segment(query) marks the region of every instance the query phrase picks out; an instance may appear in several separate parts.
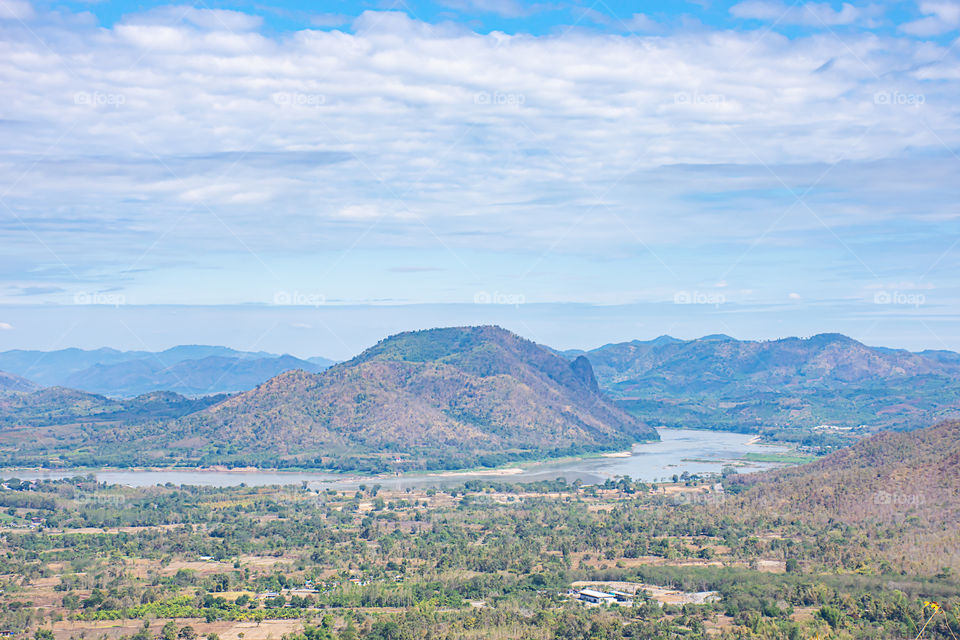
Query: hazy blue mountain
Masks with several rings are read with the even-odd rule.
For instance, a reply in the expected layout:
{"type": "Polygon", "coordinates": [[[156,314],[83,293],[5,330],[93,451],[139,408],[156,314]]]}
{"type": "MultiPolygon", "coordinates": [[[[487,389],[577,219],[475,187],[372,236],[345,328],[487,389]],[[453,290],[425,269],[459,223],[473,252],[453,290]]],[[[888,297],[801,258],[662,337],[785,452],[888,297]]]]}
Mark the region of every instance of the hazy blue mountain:
{"type": "Polygon", "coordinates": [[[0,353],[0,370],[8,371],[44,386],[62,385],[68,375],[97,364],[109,364],[146,356],[147,352],[126,352],[108,348],[102,348],[94,350],[86,350],[75,348],[69,348],[53,351],[23,350],[12,350],[0,353]]]}
{"type": "Polygon", "coordinates": [[[168,366],[158,359],[152,357],[111,364],[98,364],[69,376],[65,382],[65,386],[110,396],[131,397],[152,391],[167,390],[186,395],[203,395],[217,393],[230,393],[250,389],[283,372],[298,369],[313,373],[322,371],[325,367],[289,356],[253,358],[240,357],[208,356],[197,359],[182,360],[168,366]]]}
{"type": "Polygon", "coordinates": [[[234,392],[249,389],[280,373],[294,368],[316,373],[330,366],[332,361],[319,357],[308,360],[262,352],[246,352],[220,346],[194,345],[181,345],[160,352],[126,351],[104,348],[94,350],[68,349],[47,352],[39,351],[16,350],[0,353],[0,369],[45,386],[64,386],[104,395],[129,397],[160,390],[167,390],[188,395],[234,392]]]}

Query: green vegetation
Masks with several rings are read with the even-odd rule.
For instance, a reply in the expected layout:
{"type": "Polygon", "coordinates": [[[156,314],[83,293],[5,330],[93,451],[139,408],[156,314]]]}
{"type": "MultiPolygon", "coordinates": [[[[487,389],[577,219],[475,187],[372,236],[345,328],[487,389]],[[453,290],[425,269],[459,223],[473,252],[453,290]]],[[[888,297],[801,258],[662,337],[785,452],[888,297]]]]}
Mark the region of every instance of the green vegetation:
{"type": "Polygon", "coordinates": [[[878,436],[810,465],[752,476],[726,475],[721,493],[714,486],[719,479],[687,476],[682,483],[657,485],[620,477],[592,487],[560,480],[519,485],[495,480],[474,480],[455,488],[387,491],[375,485],[348,492],[294,488],[121,487],[101,485],[85,477],[56,482],[4,481],[0,507],[7,516],[0,545],[0,630],[11,630],[16,638],[88,638],[110,631],[110,637],[187,639],[215,635],[226,640],[287,636],[287,640],[447,639],[731,639],[791,640],[814,637],[846,639],[917,637],[945,640],[960,632],[960,557],[958,550],[956,474],[960,423],[910,433],[878,436]],[[612,584],[637,594],[630,605],[590,607],[567,595],[573,584],[612,584]]]}

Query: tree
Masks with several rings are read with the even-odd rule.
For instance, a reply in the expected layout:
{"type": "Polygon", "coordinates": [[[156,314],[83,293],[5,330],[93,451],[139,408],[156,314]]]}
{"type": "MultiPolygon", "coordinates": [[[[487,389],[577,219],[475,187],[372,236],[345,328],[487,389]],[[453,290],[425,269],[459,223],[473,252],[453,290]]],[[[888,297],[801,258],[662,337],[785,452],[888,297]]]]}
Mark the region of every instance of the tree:
{"type": "Polygon", "coordinates": [[[356,627],[352,618],[348,618],[347,623],[344,629],[340,632],[339,636],[339,640],[357,640],[358,635],[356,627]]]}
{"type": "Polygon", "coordinates": [[[379,621],[373,624],[367,637],[369,640],[400,640],[401,636],[401,630],[398,624],[392,621],[379,621]]]}
{"type": "Polygon", "coordinates": [[[839,608],[825,605],[819,610],[818,615],[829,624],[832,629],[836,629],[840,626],[842,614],[839,608]]]}
{"type": "Polygon", "coordinates": [[[168,621],[163,627],[161,631],[160,637],[164,640],[176,640],[177,636],[177,628],[176,624],[172,621],[168,621]]]}

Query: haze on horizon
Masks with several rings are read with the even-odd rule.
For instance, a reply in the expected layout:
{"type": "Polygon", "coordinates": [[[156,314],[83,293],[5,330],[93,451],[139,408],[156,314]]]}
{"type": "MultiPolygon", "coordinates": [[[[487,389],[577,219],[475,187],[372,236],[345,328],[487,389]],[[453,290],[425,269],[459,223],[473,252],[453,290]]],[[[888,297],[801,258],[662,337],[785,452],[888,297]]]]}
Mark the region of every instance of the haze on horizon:
{"type": "Polygon", "coordinates": [[[342,359],[391,333],[413,328],[494,323],[556,348],[581,348],[666,334],[689,339],[716,332],[752,340],[838,331],[874,346],[960,350],[960,163],[959,2],[948,0],[891,3],[676,2],[539,4],[505,0],[425,0],[395,4],[322,2],[166,4],[162,3],[0,0],[0,349],[114,348],[155,350],[189,342],[342,359]]]}

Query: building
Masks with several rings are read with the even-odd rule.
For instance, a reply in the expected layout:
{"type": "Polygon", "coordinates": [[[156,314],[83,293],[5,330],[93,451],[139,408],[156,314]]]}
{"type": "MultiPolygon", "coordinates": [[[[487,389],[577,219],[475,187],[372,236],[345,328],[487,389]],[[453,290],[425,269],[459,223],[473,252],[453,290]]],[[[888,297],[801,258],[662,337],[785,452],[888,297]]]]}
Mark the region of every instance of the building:
{"type": "Polygon", "coordinates": [[[617,598],[613,594],[591,589],[583,589],[578,592],[578,598],[583,601],[594,604],[609,604],[615,602],[617,598]]]}

